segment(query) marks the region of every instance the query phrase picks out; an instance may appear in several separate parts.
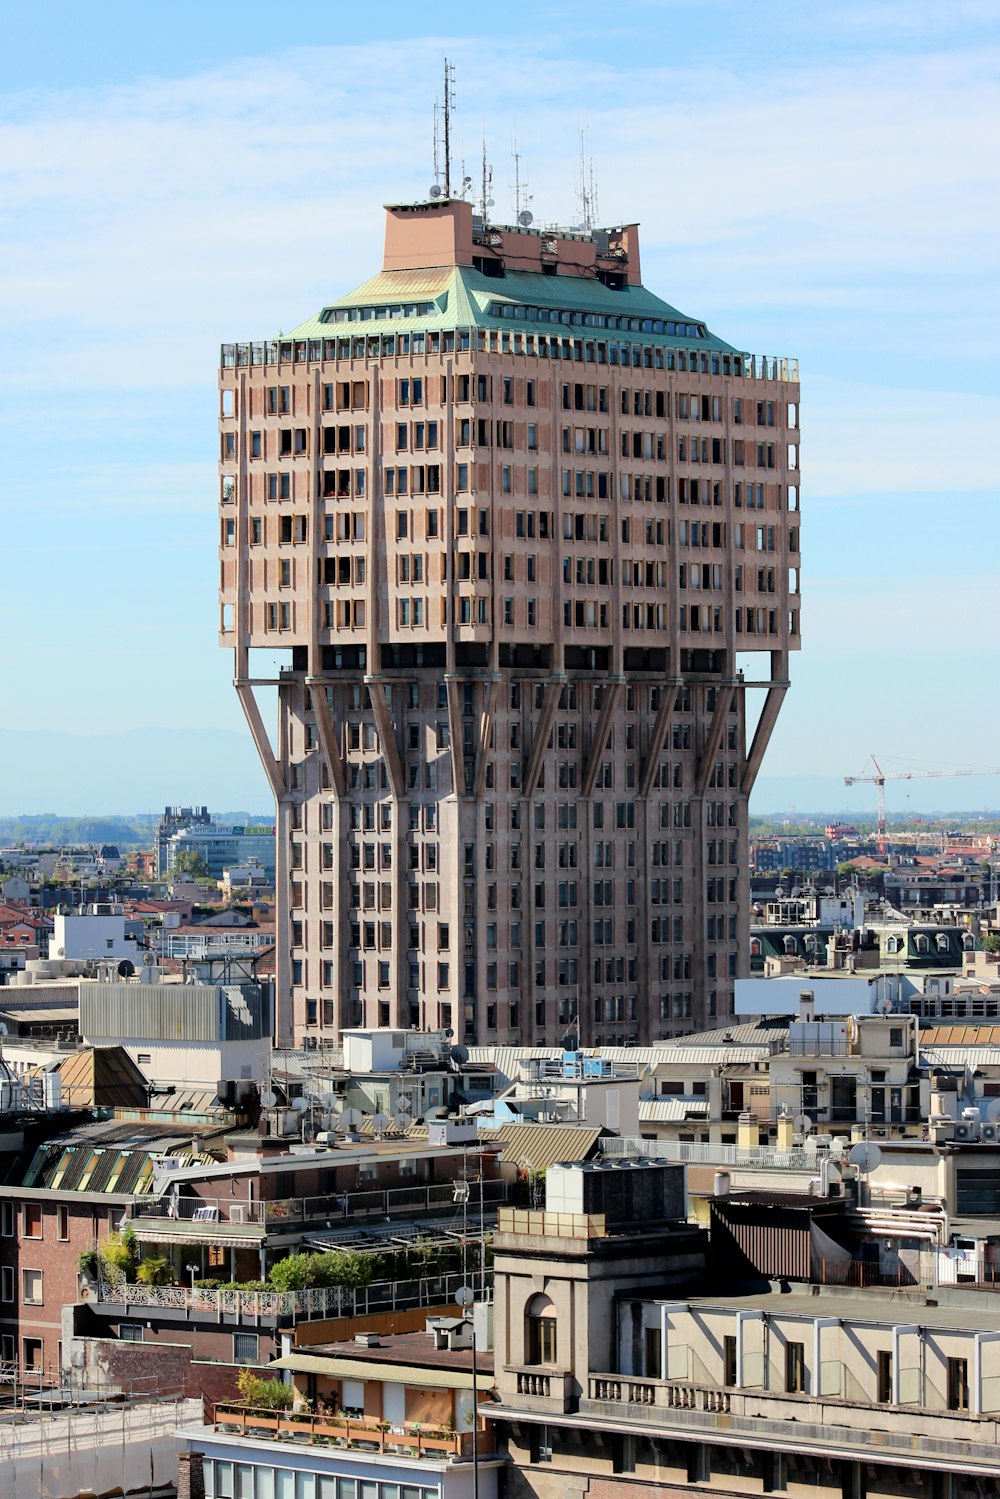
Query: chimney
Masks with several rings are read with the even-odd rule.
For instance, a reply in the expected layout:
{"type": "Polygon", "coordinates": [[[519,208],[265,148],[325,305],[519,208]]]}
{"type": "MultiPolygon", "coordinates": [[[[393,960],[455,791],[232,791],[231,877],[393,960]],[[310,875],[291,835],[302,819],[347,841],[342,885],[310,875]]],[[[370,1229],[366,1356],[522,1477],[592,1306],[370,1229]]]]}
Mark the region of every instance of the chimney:
{"type": "Polygon", "coordinates": [[[815,1020],[814,1003],[814,991],[807,989],[802,989],[799,996],[799,1021],[803,1023],[810,1023],[815,1020]]]}
{"type": "Polygon", "coordinates": [[[794,1119],[790,1111],[784,1110],[779,1114],[777,1121],[777,1138],[776,1143],[778,1151],[787,1152],[793,1148],[794,1136],[794,1119]]]}

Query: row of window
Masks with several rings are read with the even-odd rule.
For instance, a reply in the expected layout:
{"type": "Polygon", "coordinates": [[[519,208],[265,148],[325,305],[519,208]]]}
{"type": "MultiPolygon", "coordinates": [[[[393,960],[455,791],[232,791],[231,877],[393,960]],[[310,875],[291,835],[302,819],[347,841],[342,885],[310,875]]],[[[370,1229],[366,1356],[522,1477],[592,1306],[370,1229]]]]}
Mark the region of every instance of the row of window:
{"type": "Polygon", "coordinates": [[[666,336],[695,339],[705,338],[708,332],[702,324],[660,318],[634,317],[538,306],[518,303],[491,302],[488,309],[490,316],[514,321],[545,322],[629,332],[643,332],[666,336]]]}
{"type": "MultiPolygon", "coordinates": [[[[22,1203],[20,1211],[20,1235],[22,1239],[43,1240],[46,1215],[51,1219],[53,1215],[44,1213],[42,1202],[28,1202],[22,1203]]],[[[0,1237],[15,1237],[18,1227],[18,1206],[10,1199],[0,1200],[0,1237]]],[[[66,1241],[69,1237],[69,1208],[65,1205],[57,1205],[54,1216],[56,1239],[66,1241]]]]}
{"type": "Polygon", "coordinates": [[[404,1482],[326,1475],[266,1465],[219,1459],[204,1458],[205,1499],[439,1499],[440,1488],[404,1482]]]}
{"type": "MultiPolygon", "coordinates": [[[[684,371],[798,381],[796,361],[677,349],[610,341],[553,337],[528,333],[462,328],[453,330],[329,338],[262,341],[222,344],[219,358],[223,369],[298,363],[369,360],[381,360],[389,357],[469,351],[474,347],[480,352],[505,353],[614,366],[684,371]]],[[[332,313],[323,315],[323,320],[331,321],[332,313]]]]}

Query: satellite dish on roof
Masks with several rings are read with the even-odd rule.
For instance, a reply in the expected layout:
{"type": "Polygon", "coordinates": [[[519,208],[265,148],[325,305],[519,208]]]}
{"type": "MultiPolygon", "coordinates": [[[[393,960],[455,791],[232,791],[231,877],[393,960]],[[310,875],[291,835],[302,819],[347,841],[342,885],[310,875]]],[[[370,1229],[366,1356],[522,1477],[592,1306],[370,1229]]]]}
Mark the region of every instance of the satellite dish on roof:
{"type": "Polygon", "coordinates": [[[866,1175],[877,1168],[881,1161],[882,1155],[881,1151],[877,1145],[868,1141],[862,1141],[853,1147],[848,1157],[850,1164],[855,1165],[861,1174],[866,1175]]]}
{"type": "Polygon", "coordinates": [[[321,1105],[325,1108],[329,1108],[336,1104],[337,1100],[337,1095],[332,1092],[325,1092],[320,1099],[321,1105]]]}
{"type": "Polygon", "coordinates": [[[523,210],[518,216],[518,221],[519,225],[526,228],[530,226],[533,222],[533,214],[528,210],[523,210]]]}
{"type": "Polygon", "coordinates": [[[442,197],[442,190],[440,186],[435,183],[428,189],[428,196],[432,199],[436,199],[442,197]]]}
{"type": "Polygon", "coordinates": [[[469,1048],[463,1044],[459,1044],[452,1047],[450,1053],[451,1058],[460,1066],[468,1062],[469,1058],[469,1048]]]}
{"type": "Polygon", "coordinates": [[[991,1100],[986,1111],[986,1117],[989,1122],[995,1122],[1000,1119],[1000,1097],[991,1100]]]}
{"type": "Polygon", "coordinates": [[[261,1096],[261,1102],[265,1108],[270,1108],[274,1107],[277,1101],[276,1094],[270,1090],[265,1090],[261,1096]]]}
{"type": "Polygon", "coordinates": [[[309,1107],[309,1101],[303,1097],[297,1097],[291,1101],[291,1107],[300,1113],[305,1112],[309,1107]]]}
{"type": "Polygon", "coordinates": [[[355,1108],[346,1108],[341,1115],[338,1122],[338,1126],[346,1130],[350,1130],[356,1128],[362,1121],[363,1116],[359,1110],[355,1108]]]}
{"type": "Polygon", "coordinates": [[[802,1133],[809,1133],[814,1127],[814,1123],[807,1115],[800,1113],[794,1117],[794,1126],[796,1130],[802,1133]]]}
{"type": "Polygon", "coordinates": [[[371,1124],[373,1131],[377,1134],[383,1134],[390,1122],[389,1116],[383,1113],[376,1113],[371,1120],[371,1124]]]}
{"type": "Polygon", "coordinates": [[[412,1115],[402,1112],[393,1117],[393,1122],[396,1128],[401,1132],[405,1132],[413,1123],[412,1115]]]}
{"type": "Polygon", "coordinates": [[[135,973],[135,965],[131,960],[126,958],[120,961],[117,966],[118,976],[124,979],[132,977],[135,973]]]}

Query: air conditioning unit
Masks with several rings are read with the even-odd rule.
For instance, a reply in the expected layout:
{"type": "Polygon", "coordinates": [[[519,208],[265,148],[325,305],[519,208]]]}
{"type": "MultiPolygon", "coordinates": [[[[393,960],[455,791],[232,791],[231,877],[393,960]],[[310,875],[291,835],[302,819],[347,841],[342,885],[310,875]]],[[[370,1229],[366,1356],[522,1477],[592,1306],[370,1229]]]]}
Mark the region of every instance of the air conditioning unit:
{"type": "Polygon", "coordinates": [[[961,1141],[969,1141],[975,1139],[975,1132],[973,1126],[964,1122],[958,1122],[955,1126],[955,1130],[954,1139],[961,1141]]]}
{"type": "Polygon", "coordinates": [[[980,1137],[984,1142],[989,1141],[996,1142],[1000,1137],[1000,1124],[987,1122],[981,1126],[980,1137]]]}
{"type": "Polygon", "coordinates": [[[235,1203],[230,1206],[229,1217],[230,1221],[234,1223],[243,1223],[248,1221],[247,1214],[247,1205],[235,1203]]]}

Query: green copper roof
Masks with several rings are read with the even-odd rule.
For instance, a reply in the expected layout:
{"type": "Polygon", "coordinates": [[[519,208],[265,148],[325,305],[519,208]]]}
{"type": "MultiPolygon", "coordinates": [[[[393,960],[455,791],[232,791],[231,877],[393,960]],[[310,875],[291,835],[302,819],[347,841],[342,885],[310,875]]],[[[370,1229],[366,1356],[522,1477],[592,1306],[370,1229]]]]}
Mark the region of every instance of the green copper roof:
{"type": "Polygon", "coordinates": [[[640,285],[613,290],[594,278],[513,272],[500,277],[489,277],[467,266],[415,271],[381,272],[291,331],[290,337],[330,336],[336,333],[393,333],[446,330],[465,327],[509,329],[561,337],[596,336],[609,339],[633,339],[731,353],[741,352],[710,333],[701,320],[685,315],[640,285]],[[336,314],[354,312],[356,316],[341,320],[336,314]],[[561,315],[580,314],[571,322],[561,315]]]}

